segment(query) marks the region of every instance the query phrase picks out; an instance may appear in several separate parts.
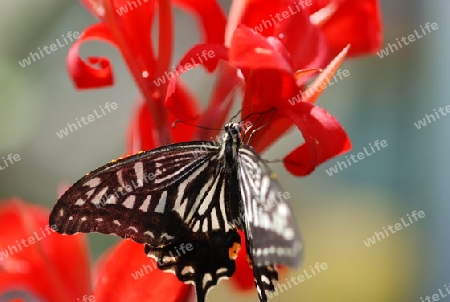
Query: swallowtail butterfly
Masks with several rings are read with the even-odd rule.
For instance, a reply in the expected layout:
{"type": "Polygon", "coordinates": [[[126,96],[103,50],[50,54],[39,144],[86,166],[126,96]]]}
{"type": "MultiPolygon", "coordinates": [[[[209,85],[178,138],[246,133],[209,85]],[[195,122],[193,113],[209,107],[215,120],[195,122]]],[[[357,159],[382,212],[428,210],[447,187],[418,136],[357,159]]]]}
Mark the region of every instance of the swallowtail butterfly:
{"type": "Polygon", "coordinates": [[[144,244],[147,255],[156,259],[160,269],[174,273],[181,281],[195,285],[198,302],[203,302],[208,291],[222,279],[232,276],[235,270],[235,261],[241,242],[237,230],[244,230],[248,257],[251,264],[260,301],[267,301],[266,291],[274,291],[274,281],[278,279],[276,264],[298,267],[302,246],[297,226],[290,207],[285,200],[276,199],[278,193],[282,191],[274,173],[251,147],[241,141],[241,126],[237,123],[228,123],[221,142],[211,141],[200,141],[174,144],[113,161],[84,176],[65,192],[56,203],[50,215],[50,225],[56,225],[59,233],[72,234],[79,232],[97,232],[117,235],[144,244]],[[190,251],[179,252],[180,248],[190,245],[190,251]]]}

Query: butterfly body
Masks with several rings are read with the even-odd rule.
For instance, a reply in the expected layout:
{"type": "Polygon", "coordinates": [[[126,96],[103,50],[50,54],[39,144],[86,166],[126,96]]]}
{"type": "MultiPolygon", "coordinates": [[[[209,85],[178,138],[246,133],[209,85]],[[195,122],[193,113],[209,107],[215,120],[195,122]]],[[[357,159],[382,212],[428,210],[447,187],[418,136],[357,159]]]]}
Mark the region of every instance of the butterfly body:
{"type": "Polygon", "coordinates": [[[273,281],[277,280],[276,264],[295,266],[299,263],[301,248],[300,236],[289,205],[283,200],[266,210],[262,210],[281,188],[268,167],[251,147],[242,143],[240,136],[241,129],[238,123],[230,123],[225,126],[225,132],[222,142],[203,141],[173,144],[114,161],[84,176],[63,194],[54,207],[50,216],[50,225],[56,224],[60,233],[69,234],[80,232],[97,232],[117,235],[144,244],[147,255],[157,260],[159,268],[176,274],[180,281],[195,284],[198,302],[204,301],[207,291],[222,279],[230,277],[235,271],[235,259],[241,243],[237,230],[244,230],[248,254],[253,270],[260,301],[267,301],[265,290],[274,290],[273,281]],[[189,244],[193,250],[179,252],[180,248],[189,244]]]}

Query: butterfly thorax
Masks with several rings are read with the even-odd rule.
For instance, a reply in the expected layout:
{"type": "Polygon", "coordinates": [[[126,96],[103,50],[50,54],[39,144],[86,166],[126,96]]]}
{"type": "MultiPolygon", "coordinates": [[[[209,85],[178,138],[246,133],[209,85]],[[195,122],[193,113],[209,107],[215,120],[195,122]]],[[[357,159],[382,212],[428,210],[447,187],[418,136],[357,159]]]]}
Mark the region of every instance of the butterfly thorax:
{"type": "Polygon", "coordinates": [[[225,163],[225,167],[228,169],[236,169],[236,165],[238,156],[238,151],[241,144],[241,127],[239,123],[229,123],[225,125],[225,132],[223,136],[223,140],[220,152],[220,157],[224,157],[225,163]]]}

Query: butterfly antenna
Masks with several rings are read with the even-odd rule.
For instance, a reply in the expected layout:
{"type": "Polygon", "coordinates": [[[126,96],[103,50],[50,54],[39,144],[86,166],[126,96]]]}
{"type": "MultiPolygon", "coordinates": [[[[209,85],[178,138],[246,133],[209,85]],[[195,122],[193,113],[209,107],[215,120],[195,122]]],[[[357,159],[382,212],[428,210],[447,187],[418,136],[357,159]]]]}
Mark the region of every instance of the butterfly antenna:
{"type": "Polygon", "coordinates": [[[270,112],[272,112],[276,110],[275,108],[272,108],[266,111],[258,112],[254,112],[249,114],[240,121],[243,121],[247,119],[253,115],[260,114],[258,115],[262,115],[261,116],[270,112]]]}
{"type": "Polygon", "coordinates": [[[270,117],[265,124],[262,125],[255,129],[253,129],[247,141],[247,144],[249,144],[254,134],[258,131],[266,127],[272,120],[277,109],[273,108],[268,111],[260,113],[260,115],[255,122],[255,123],[266,113],[271,112],[271,116],[270,117]]]}
{"type": "Polygon", "coordinates": [[[172,124],[173,129],[176,125],[176,124],[181,123],[191,126],[207,130],[223,130],[222,128],[218,129],[219,128],[214,128],[202,126],[186,122],[186,121],[179,120],[175,120],[172,124]]]}
{"type": "Polygon", "coordinates": [[[231,121],[233,120],[241,113],[242,109],[238,109],[240,110],[234,115],[230,118],[229,122],[233,122],[231,121]]]}
{"type": "MultiPolygon", "coordinates": [[[[255,120],[255,124],[257,124],[260,119],[261,119],[263,115],[267,113],[276,110],[273,108],[267,111],[261,112],[255,112],[251,113],[248,115],[243,119],[241,120],[243,121],[253,115],[258,114],[259,114],[259,117],[255,120]]],[[[245,137],[248,131],[250,131],[251,127],[247,128],[244,133],[243,139],[245,139],[245,137]]]]}

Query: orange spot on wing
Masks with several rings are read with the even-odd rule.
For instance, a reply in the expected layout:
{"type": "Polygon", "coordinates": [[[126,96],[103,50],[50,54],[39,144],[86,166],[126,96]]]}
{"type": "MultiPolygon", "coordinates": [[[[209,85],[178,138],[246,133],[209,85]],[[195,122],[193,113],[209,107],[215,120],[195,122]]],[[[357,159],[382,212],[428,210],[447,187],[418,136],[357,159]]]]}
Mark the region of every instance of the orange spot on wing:
{"type": "Polygon", "coordinates": [[[240,250],[241,244],[234,242],[232,247],[229,248],[229,258],[233,260],[235,260],[237,258],[239,250],[240,250]]]}

